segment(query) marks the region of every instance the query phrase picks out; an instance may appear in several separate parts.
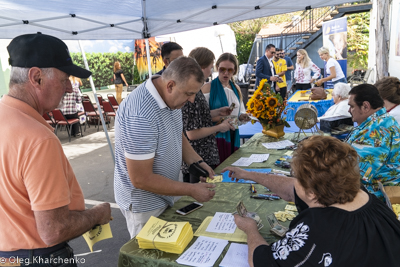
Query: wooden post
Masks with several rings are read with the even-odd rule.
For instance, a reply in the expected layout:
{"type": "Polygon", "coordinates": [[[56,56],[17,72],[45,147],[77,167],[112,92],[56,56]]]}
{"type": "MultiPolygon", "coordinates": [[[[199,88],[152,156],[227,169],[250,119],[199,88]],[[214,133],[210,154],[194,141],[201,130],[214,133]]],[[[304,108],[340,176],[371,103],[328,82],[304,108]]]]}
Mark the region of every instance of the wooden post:
{"type": "Polygon", "coordinates": [[[389,16],[390,12],[390,0],[378,0],[376,5],[377,7],[377,16],[376,21],[377,23],[375,32],[376,54],[376,70],[377,80],[389,75],[388,71],[389,63],[390,34],[389,30],[390,28],[389,16]]]}

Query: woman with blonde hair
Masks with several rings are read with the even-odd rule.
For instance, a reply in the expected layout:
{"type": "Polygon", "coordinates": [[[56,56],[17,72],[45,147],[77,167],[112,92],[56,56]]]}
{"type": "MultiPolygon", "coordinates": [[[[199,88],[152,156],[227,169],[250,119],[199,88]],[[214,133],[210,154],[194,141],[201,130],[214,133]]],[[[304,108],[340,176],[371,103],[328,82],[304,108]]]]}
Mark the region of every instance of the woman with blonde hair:
{"type": "Polygon", "coordinates": [[[385,77],[376,82],[375,86],[376,86],[378,90],[380,95],[384,101],[384,106],[389,114],[396,119],[396,120],[400,125],[400,80],[396,77],[385,77]]]}
{"type": "Polygon", "coordinates": [[[123,83],[124,82],[127,87],[128,85],[123,74],[123,72],[121,68],[121,65],[119,61],[116,61],[114,64],[114,81],[116,93],[116,99],[119,105],[122,99],[123,83]]]}
{"type": "Polygon", "coordinates": [[[297,52],[297,58],[296,67],[294,75],[294,77],[296,81],[296,90],[306,90],[312,88],[311,83],[313,83],[319,77],[321,72],[317,65],[311,61],[306,50],[304,49],[299,49],[297,52]],[[315,73],[314,74],[311,78],[311,72],[315,73]]]}
{"type": "MultiPolygon", "coordinates": [[[[218,59],[216,63],[216,67],[218,71],[218,77],[216,78],[210,83],[205,84],[201,89],[209,103],[211,113],[216,109],[233,105],[234,104],[233,110],[231,114],[238,117],[239,121],[246,122],[250,120],[249,116],[246,113],[243,102],[240,87],[234,83],[233,76],[237,74],[238,70],[238,62],[234,54],[228,53],[223,53],[218,59]]],[[[230,131],[223,133],[218,133],[216,136],[220,159],[221,163],[232,154],[236,150],[240,147],[240,143],[239,130],[237,129],[234,131],[230,131]]],[[[219,121],[222,117],[218,116],[213,117],[213,121],[219,121]]]]}
{"type": "Polygon", "coordinates": [[[82,82],[80,78],[70,75],[69,78],[69,79],[71,82],[72,86],[75,90],[76,87],[80,93],[82,93],[80,87],[81,85],[82,87],[82,82]]]}
{"type": "Polygon", "coordinates": [[[316,81],[316,86],[320,86],[325,82],[332,80],[332,83],[335,84],[340,82],[345,83],[347,83],[347,80],[345,76],[339,63],[334,59],[331,56],[328,48],[324,47],[321,47],[318,51],[319,55],[322,60],[326,61],[325,70],[326,75],[327,73],[327,77],[323,78],[319,79],[321,80],[316,81]]]}

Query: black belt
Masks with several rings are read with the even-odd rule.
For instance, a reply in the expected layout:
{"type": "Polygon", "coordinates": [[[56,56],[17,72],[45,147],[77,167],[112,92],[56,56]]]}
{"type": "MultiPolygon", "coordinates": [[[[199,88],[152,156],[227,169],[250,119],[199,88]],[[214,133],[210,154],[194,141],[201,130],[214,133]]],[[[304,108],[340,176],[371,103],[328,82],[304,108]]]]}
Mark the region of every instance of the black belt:
{"type": "Polygon", "coordinates": [[[68,246],[67,242],[64,242],[59,244],[52,247],[45,248],[31,249],[22,249],[14,251],[0,251],[0,257],[8,258],[13,257],[27,258],[31,256],[39,256],[52,253],[61,249],[67,246],[68,246]]]}

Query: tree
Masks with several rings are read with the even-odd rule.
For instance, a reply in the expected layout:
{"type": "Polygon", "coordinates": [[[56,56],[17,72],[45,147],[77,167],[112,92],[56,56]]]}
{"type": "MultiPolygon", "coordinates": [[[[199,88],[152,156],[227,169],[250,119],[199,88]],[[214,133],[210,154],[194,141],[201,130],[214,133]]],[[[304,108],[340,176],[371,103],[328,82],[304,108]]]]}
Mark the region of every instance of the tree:
{"type": "Polygon", "coordinates": [[[348,61],[349,66],[355,69],[366,69],[368,66],[368,60],[369,38],[370,12],[366,12],[362,13],[358,13],[352,14],[347,17],[348,26],[347,30],[348,50],[349,54],[348,61]]]}
{"type": "Polygon", "coordinates": [[[256,36],[264,25],[272,23],[277,23],[288,22],[292,21],[292,17],[295,15],[298,15],[302,13],[302,11],[298,11],[300,12],[296,12],[267,17],[260,18],[251,20],[236,22],[229,24],[231,28],[235,33],[236,41],[237,45],[236,49],[238,57],[239,64],[247,63],[248,59],[250,55],[254,40],[256,36]]]}

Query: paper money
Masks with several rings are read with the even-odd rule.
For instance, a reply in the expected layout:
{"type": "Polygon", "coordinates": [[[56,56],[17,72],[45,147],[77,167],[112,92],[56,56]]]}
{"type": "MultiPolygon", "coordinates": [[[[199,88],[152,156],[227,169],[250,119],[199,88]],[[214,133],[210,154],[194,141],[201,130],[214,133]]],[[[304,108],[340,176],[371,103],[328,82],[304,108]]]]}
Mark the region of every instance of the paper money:
{"type": "Polygon", "coordinates": [[[239,216],[244,217],[245,213],[246,215],[248,211],[247,210],[242,201],[241,201],[237,204],[236,209],[239,216]]]}
{"type": "Polygon", "coordinates": [[[297,212],[297,207],[293,205],[286,205],[285,208],[285,210],[297,212]]]}
{"type": "Polygon", "coordinates": [[[237,205],[236,210],[238,210],[231,214],[235,215],[236,213],[242,217],[248,217],[253,219],[256,221],[258,230],[259,230],[264,226],[260,217],[257,213],[253,212],[248,212],[242,201],[240,201],[237,205]]]}
{"type": "Polygon", "coordinates": [[[267,215],[267,220],[269,223],[271,227],[270,231],[278,235],[279,236],[283,237],[288,230],[288,228],[281,225],[278,221],[274,214],[271,214],[267,215]]]}

